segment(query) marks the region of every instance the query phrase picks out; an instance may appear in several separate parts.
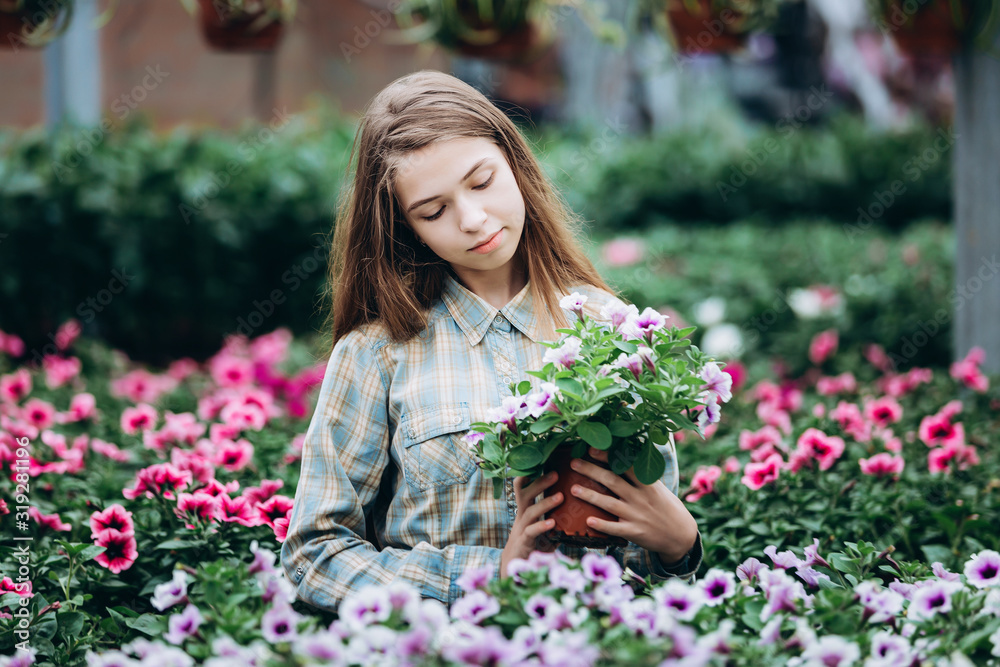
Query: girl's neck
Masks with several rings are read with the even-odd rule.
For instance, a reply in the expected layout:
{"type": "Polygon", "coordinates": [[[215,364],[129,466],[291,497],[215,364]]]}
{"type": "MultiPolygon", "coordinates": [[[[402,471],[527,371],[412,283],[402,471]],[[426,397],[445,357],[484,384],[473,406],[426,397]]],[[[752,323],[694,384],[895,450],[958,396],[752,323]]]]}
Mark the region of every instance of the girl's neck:
{"type": "Polygon", "coordinates": [[[527,284],[527,272],[519,256],[515,256],[504,268],[504,273],[492,272],[470,272],[461,268],[457,270],[453,269],[460,282],[468,289],[497,309],[501,309],[509,303],[527,284]]]}

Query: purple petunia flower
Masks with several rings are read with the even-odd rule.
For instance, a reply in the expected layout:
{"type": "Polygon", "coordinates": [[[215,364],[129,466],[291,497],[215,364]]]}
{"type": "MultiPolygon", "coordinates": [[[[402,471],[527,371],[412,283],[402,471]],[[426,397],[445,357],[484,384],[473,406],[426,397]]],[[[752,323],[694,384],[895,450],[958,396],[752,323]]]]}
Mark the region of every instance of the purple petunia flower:
{"type": "Polygon", "coordinates": [[[553,348],[549,348],[545,353],[542,362],[546,364],[551,362],[569,368],[578,360],[582,342],[580,338],[573,336],[568,336],[559,347],[553,348]]]}
{"type": "Polygon", "coordinates": [[[298,637],[297,624],[302,617],[287,604],[277,604],[263,614],[261,621],[261,633],[264,639],[273,644],[293,641],[298,637]]]}
{"type": "Polygon", "coordinates": [[[706,574],[698,583],[698,585],[704,593],[704,601],[707,606],[713,607],[723,603],[725,599],[735,596],[737,583],[735,576],[730,572],[716,568],[712,568],[706,574]]]}
{"type": "Polygon", "coordinates": [[[37,651],[34,647],[29,647],[27,651],[18,650],[15,655],[9,658],[1,658],[5,662],[0,662],[2,664],[6,667],[26,667],[35,664],[37,651]]]}
{"type": "Polygon", "coordinates": [[[443,648],[441,653],[443,658],[450,662],[467,665],[494,665],[509,664],[512,657],[518,653],[519,649],[511,644],[504,636],[500,629],[494,626],[478,630],[475,636],[469,637],[443,648]]]}
{"type": "Polygon", "coordinates": [[[571,569],[560,563],[554,563],[549,569],[549,582],[554,589],[563,589],[572,594],[577,594],[581,593],[586,589],[588,581],[583,572],[576,569],[571,569]]]}
{"type": "Polygon", "coordinates": [[[691,621],[706,602],[703,590],[696,586],[691,586],[679,579],[672,578],[654,591],[653,595],[659,606],[665,608],[676,618],[683,621],[691,621]]]}
{"type": "Polygon", "coordinates": [[[796,568],[804,564],[792,551],[788,550],[778,553],[775,545],[767,545],[763,551],[772,561],[776,568],[787,569],[796,568]]]}
{"type": "Polygon", "coordinates": [[[467,568],[455,583],[464,591],[468,593],[478,589],[484,589],[493,576],[494,571],[494,567],[490,566],[467,568]]]}
{"type": "Polygon", "coordinates": [[[560,299],[559,305],[562,309],[574,311],[578,316],[582,314],[582,309],[588,298],[587,296],[575,292],[560,299]]]}
{"type": "Polygon", "coordinates": [[[760,615],[761,621],[766,621],[773,615],[779,612],[786,611],[793,613],[798,613],[798,602],[802,601],[807,608],[812,605],[812,597],[806,593],[802,583],[793,579],[782,570],[765,570],[759,573],[760,583],[767,601],[760,615]]]}
{"type": "Polygon", "coordinates": [[[665,608],[647,597],[640,597],[622,605],[618,610],[622,623],[634,633],[639,636],[646,637],[663,637],[676,623],[672,615],[667,612],[665,608]]]}
{"type": "Polygon", "coordinates": [[[911,665],[915,657],[907,639],[892,632],[883,630],[874,635],[871,642],[871,657],[865,661],[866,667],[894,667],[898,665],[911,665]]]}
{"type": "Polygon", "coordinates": [[[276,554],[272,550],[258,548],[258,543],[255,539],[251,544],[250,549],[254,555],[254,559],[248,568],[248,574],[254,574],[258,573],[267,574],[275,571],[276,554]]]}
{"type": "Polygon", "coordinates": [[[863,619],[867,619],[869,623],[881,623],[897,616],[902,612],[904,600],[903,596],[894,591],[881,588],[877,583],[870,581],[864,581],[854,587],[854,591],[860,603],[864,606],[863,619]]]}
{"type": "MultiPolygon", "coordinates": [[[[709,424],[713,424],[719,422],[721,415],[721,409],[717,401],[717,396],[708,392],[704,409],[699,412],[697,420],[698,426],[702,428],[709,424]]],[[[705,400],[704,396],[699,400],[705,400]]]]}
{"type": "Polygon", "coordinates": [[[1000,585],[1000,553],[993,550],[985,550],[971,556],[970,560],[965,563],[964,570],[968,582],[979,589],[1000,585]]]}
{"type": "Polygon", "coordinates": [[[165,640],[173,644],[179,645],[187,638],[195,634],[203,621],[203,617],[197,607],[189,603],[185,610],[179,614],[173,615],[169,618],[168,625],[169,630],[164,636],[165,640]]]}
{"type": "Polygon", "coordinates": [[[603,556],[592,552],[588,552],[582,557],[581,562],[583,569],[583,575],[591,581],[596,582],[605,582],[604,581],[619,582],[623,573],[622,569],[614,557],[605,555],[603,556]]]}
{"type": "Polygon", "coordinates": [[[507,396],[502,399],[500,406],[488,409],[486,413],[486,417],[488,421],[504,424],[510,431],[516,431],[516,420],[523,418],[528,413],[522,396],[507,396]]]}
{"type": "Polygon", "coordinates": [[[631,318],[637,318],[639,314],[637,307],[631,304],[627,305],[623,302],[617,299],[613,299],[604,305],[601,309],[600,313],[602,318],[609,320],[616,331],[620,329],[623,324],[631,318]]]}
{"type": "Polygon", "coordinates": [[[161,612],[179,603],[187,601],[187,586],[188,576],[185,570],[175,569],[171,581],[166,582],[158,585],[154,588],[154,593],[150,603],[161,612]]]}
{"type": "Polygon", "coordinates": [[[485,435],[484,433],[477,431],[470,431],[461,438],[468,451],[473,454],[477,453],[477,445],[484,439],[485,435]]]}
{"type": "Polygon", "coordinates": [[[643,360],[638,354],[626,355],[623,351],[612,365],[612,366],[625,369],[631,371],[635,378],[639,380],[643,367],[643,360]]]}
{"type": "Polygon", "coordinates": [[[568,667],[589,667],[595,664],[600,656],[600,649],[591,642],[587,632],[577,631],[579,632],[564,632],[550,633],[536,650],[544,665],[558,665],[568,667]]]}
{"type": "Polygon", "coordinates": [[[650,307],[646,307],[633,321],[636,328],[641,332],[647,341],[651,340],[653,332],[663,328],[668,317],[650,307]]]}
{"type": "Polygon", "coordinates": [[[393,607],[387,590],[383,586],[366,585],[344,600],[339,611],[339,618],[353,630],[359,630],[369,625],[386,621],[390,617],[393,607]]]}
{"type": "Polygon", "coordinates": [[[464,621],[478,625],[485,619],[496,614],[500,611],[500,604],[495,598],[485,591],[481,590],[476,590],[456,600],[451,608],[450,614],[452,619],[464,621]]]}
{"type": "Polygon", "coordinates": [[[530,394],[525,398],[526,410],[532,417],[537,418],[545,411],[560,412],[555,403],[556,398],[561,397],[557,387],[554,383],[546,382],[541,384],[539,390],[530,394]]]}
{"type": "MultiPolygon", "coordinates": [[[[141,663],[129,657],[123,652],[116,650],[110,650],[98,654],[88,650],[86,657],[88,667],[135,667],[141,663]]],[[[34,662],[34,649],[30,649],[32,655],[16,655],[6,664],[0,658],[0,663],[8,667],[26,667],[34,662]]]]}
{"type": "Polygon", "coordinates": [[[701,389],[717,397],[724,403],[729,401],[732,397],[731,389],[732,385],[732,376],[721,369],[716,362],[707,362],[702,369],[700,376],[705,382],[701,389]]]}
{"type": "Polygon", "coordinates": [[[832,566],[823,558],[818,554],[819,542],[819,538],[813,538],[813,544],[804,548],[805,557],[804,561],[804,565],[808,566],[819,565],[829,568],[832,566]]]}
{"type": "Polygon", "coordinates": [[[802,657],[812,664],[822,665],[826,667],[846,667],[858,661],[860,657],[860,649],[856,643],[836,635],[826,635],[804,649],[802,657]]]}
{"type": "Polygon", "coordinates": [[[300,636],[295,639],[291,649],[294,655],[307,658],[313,660],[336,664],[342,662],[344,658],[344,646],[342,640],[336,635],[328,631],[323,631],[313,634],[300,636]]]}
{"type": "Polygon", "coordinates": [[[429,655],[433,636],[432,630],[424,626],[418,626],[410,631],[400,634],[396,648],[396,652],[399,657],[403,659],[405,664],[411,664],[421,662],[413,659],[429,655]]]}
{"type": "Polygon", "coordinates": [[[760,637],[757,643],[758,646],[767,646],[773,644],[780,638],[781,628],[784,618],[781,614],[776,614],[767,622],[760,632],[760,637]]]}
{"type": "Polygon", "coordinates": [[[736,575],[739,580],[748,584],[752,584],[754,579],[757,578],[762,570],[768,570],[767,566],[763,565],[757,558],[750,557],[737,567],[736,571],[736,575]]]}
{"type": "Polygon", "coordinates": [[[932,580],[926,585],[922,586],[912,593],[907,617],[913,621],[925,620],[941,613],[947,613],[951,611],[951,596],[963,587],[960,583],[941,580],[932,580]]]}
{"type": "Polygon", "coordinates": [[[939,578],[948,581],[960,581],[962,575],[948,571],[941,562],[934,562],[932,565],[932,573],[939,578]]]}

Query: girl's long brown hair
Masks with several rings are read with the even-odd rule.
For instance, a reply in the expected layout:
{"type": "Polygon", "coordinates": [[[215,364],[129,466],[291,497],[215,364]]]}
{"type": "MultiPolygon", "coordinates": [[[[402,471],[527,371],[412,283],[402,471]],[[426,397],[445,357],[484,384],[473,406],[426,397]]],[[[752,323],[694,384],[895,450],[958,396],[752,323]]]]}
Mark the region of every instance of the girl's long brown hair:
{"type": "Polygon", "coordinates": [[[412,153],[436,141],[467,137],[485,137],[498,145],[509,163],[525,203],[525,222],[518,252],[527,269],[536,315],[555,339],[555,328],[568,323],[557,302],[557,291],[566,293],[573,284],[586,283],[612,292],[582,250],[575,236],[581,222],[553,188],[516,125],[479,91],[451,75],[433,70],[422,70],[396,79],[379,92],[366,107],[351,151],[350,166],[357,162],[352,179],[349,170],[334,229],[328,272],[328,291],[332,304],[325,331],[332,332],[331,350],[340,338],[365,323],[380,321],[395,342],[408,340],[426,327],[426,308],[440,296],[449,265],[420,244],[406,223],[393,186],[401,170],[420,169],[412,153]]]}

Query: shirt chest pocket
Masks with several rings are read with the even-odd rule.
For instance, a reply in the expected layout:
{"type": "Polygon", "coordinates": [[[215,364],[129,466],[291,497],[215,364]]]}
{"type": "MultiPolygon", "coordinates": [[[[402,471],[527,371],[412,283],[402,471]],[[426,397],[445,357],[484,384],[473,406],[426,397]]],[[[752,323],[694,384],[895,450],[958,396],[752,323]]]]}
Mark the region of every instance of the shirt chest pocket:
{"type": "Polygon", "coordinates": [[[476,468],[476,461],[460,439],[470,430],[471,420],[469,405],[464,403],[441,404],[416,409],[401,418],[400,431],[402,435],[404,475],[409,486],[414,489],[422,491],[468,482],[476,468]]]}

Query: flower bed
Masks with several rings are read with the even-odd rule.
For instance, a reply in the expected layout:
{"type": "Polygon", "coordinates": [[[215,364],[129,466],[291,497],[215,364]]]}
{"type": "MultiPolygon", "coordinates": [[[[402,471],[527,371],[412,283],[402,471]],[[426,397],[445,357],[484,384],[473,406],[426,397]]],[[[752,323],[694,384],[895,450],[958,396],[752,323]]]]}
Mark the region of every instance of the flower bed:
{"type": "Polygon", "coordinates": [[[70,322],[54,338],[59,349],[38,367],[13,365],[23,346],[13,334],[0,334],[0,458],[7,473],[0,483],[0,525],[7,539],[0,560],[0,650],[19,664],[298,664],[389,664],[399,655],[400,664],[581,664],[910,664],[914,657],[983,663],[1000,653],[1000,551],[996,434],[1000,428],[996,381],[982,375],[977,352],[949,368],[894,372],[878,346],[866,348],[867,360],[843,371],[835,333],[826,330],[809,345],[810,368],[798,377],[755,369],[749,381],[738,362],[724,367],[733,378],[733,399],[705,442],[690,434],[679,445],[686,499],[704,534],[705,569],[692,587],[679,579],[651,586],[594,552],[579,562],[540,553],[517,565],[518,575],[485,585],[490,573],[470,571],[461,579],[466,595],[448,609],[403,587],[368,589],[345,602],[338,619],[294,603],[294,587],[273,564],[287,525],[298,474],[298,451],[324,367],[284,329],[250,340],[234,336],[204,365],[185,358],[156,373],[93,341],[78,338],[70,322]]]}

